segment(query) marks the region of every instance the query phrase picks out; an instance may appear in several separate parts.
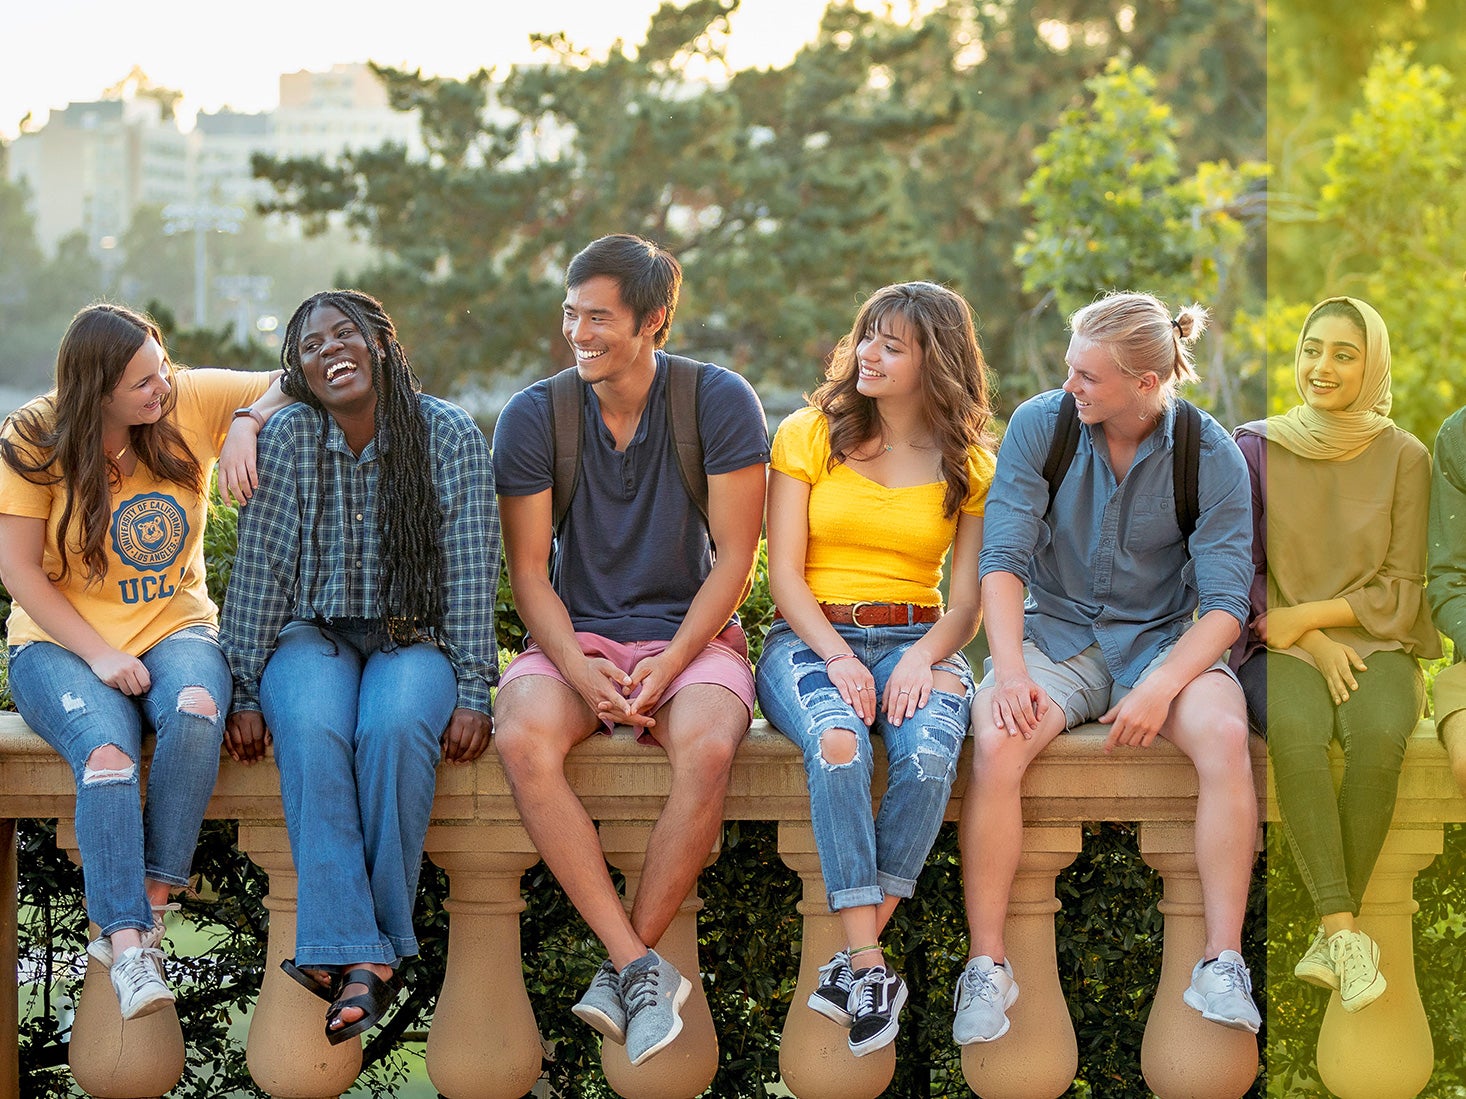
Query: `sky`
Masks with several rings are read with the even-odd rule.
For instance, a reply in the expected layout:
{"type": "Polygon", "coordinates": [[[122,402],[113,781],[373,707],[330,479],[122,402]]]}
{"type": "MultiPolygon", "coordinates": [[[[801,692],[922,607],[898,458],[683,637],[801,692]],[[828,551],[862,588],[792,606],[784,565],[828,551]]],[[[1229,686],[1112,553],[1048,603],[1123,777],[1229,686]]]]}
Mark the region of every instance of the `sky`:
{"type": "MultiPolygon", "coordinates": [[[[463,76],[481,67],[506,67],[531,58],[530,33],[564,31],[575,44],[601,56],[617,38],[632,46],[640,43],[659,0],[359,0],[342,5],[308,0],[253,0],[246,6],[208,0],[7,0],[4,20],[7,61],[0,69],[0,139],[13,140],[27,111],[39,126],[48,110],[95,98],[138,65],[154,83],[185,92],[180,115],[227,106],[243,111],[267,110],[278,104],[278,75],[301,70],[326,71],[332,64],[372,60],[446,76],[463,76]]],[[[732,19],[727,60],[735,68],[782,65],[816,33],[826,0],[744,0],[732,19]]]]}

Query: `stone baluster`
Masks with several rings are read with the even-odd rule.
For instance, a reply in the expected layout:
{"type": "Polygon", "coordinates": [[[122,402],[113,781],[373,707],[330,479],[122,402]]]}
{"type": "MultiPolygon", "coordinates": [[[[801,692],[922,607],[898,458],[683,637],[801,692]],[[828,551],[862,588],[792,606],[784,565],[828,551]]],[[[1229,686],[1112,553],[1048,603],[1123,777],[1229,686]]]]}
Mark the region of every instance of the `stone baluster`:
{"type": "Polygon", "coordinates": [[[285,826],[240,824],[238,846],[269,875],[269,891],[264,903],[270,914],[268,941],[262,982],[247,1039],[247,1066],[256,1085],[276,1099],[320,1099],[338,1096],[352,1086],[361,1069],[362,1051],[360,1038],[331,1046],[324,1034],[325,1003],[280,970],[280,961],[294,955],[297,903],[297,880],[285,826]]]}
{"type": "Polygon", "coordinates": [[[895,1073],[895,1043],[859,1059],[849,1051],[848,1031],[807,1007],[808,998],[818,985],[818,968],[846,945],[839,918],[827,906],[825,888],[811,824],[804,822],[781,821],[777,832],[780,859],[800,876],[804,895],[796,908],[804,920],[798,982],[781,1037],[779,1062],[782,1081],[798,1099],[874,1099],[887,1089],[895,1073]]]}
{"type": "Polygon", "coordinates": [[[538,854],[524,829],[516,823],[431,826],[425,844],[430,858],[450,875],[450,893],[444,905],[450,916],[447,970],[427,1041],[427,1069],[435,1088],[452,1099],[520,1099],[541,1076],[543,1050],[523,977],[518,914],[525,908],[520,885],[523,873],[538,861],[538,854]],[[485,974],[492,974],[493,995],[485,995],[485,974]]]}
{"type": "Polygon", "coordinates": [[[1322,1081],[1339,1099],[1408,1099],[1423,1092],[1433,1071],[1433,1041],[1416,981],[1411,918],[1419,907],[1413,896],[1413,880],[1443,849],[1443,829],[1438,825],[1417,828],[1396,828],[1390,832],[1373,873],[1360,913],[1360,925],[1381,948],[1380,966],[1389,986],[1377,1002],[1356,1014],[1344,1013],[1337,994],[1331,995],[1319,1037],[1317,1060],[1322,1081]]]}
{"type": "MultiPolygon", "coordinates": [[[[1238,1099],[1248,1091],[1258,1072],[1257,1037],[1245,1031],[1229,1029],[1208,1021],[1184,1003],[1183,994],[1190,983],[1193,967],[1205,948],[1202,895],[1195,854],[1194,824],[1189,821],[1145,822],[1140,827],[1140,852],[1143,860],[1163,877],[1163,898],[1159,906],[1165,920],[1161,977],[1142,1040],[1141,1065],[1145,1080],[1160,1099],[1238,1099]]],[[[1249,958],[1248,962],[1260,973],[1265,959],[1249,958]]]]}
{"type": "MultiPolygon", "coordinates": [[[[693,888],[655,949],[673,963],[694,986],[680,1012],[684,1027],[674,1042],[640,1067],[632,1067],[623,1046],[609,1041],[602,1043],[602,1064],[608,1083],[620,1095],[633,1099],[690,1099],[705,1092],[717,1071],[719,1057],[717,1039],[701,979],[697,943],[696,914],[703,904],[693,888]]],[[[605,822],[600,827],[600,841],[608,861],[625,875],[625,902],[629,910],[639,884],[652,827],[651,823],[605,822]]]]}
{"type": "Polygon", "coordinates": [[[1028,825],[1024,828],[1022,853],[1011,891],[1004,942],[1021,994],[1009,1011],[1010,1031],[996,1042],[971,1044],[962,1050],[963,1075],[971,1089],[987,1099],[1054,1099],[1070,1089],[1078,1069],[1077,1041],[1058,974],[1054,918],[1060,907],[1055,890],[1056,875],[1072,862],[1082,848],[1082,828],[1078,824],[1028,825]]]}
{"type": "MultiPolygon", "coordinates": [[[[108,972],[88,954],[85,978],[74,1018],[68,1059],[77,1087],[99,1099],[125,1099],[166,1095],[180,1080],[185,1064],[185,1048],[176,1010],[172,1007],[124,1023],[108,972]]],[[[78,865],[80,861],[73,820],[58,821],[57,843],[78,865]]],[[[95,938],[100,932],[96,924],[88,923],[88,938],[95,938]]]]}

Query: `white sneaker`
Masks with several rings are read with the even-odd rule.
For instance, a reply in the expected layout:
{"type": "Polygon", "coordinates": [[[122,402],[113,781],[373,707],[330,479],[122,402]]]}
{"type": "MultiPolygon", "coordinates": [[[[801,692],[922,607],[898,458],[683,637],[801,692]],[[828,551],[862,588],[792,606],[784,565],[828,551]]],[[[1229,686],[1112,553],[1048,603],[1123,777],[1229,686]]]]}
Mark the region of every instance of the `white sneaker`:
{"type": "Polygon", "coordinates": [[[110,968],[110,978],[118,998],[122,1019],[127,1020],[148,1015],[174,1003],[175,997],[163,979],[163,953],[155,948],[133,947],[124,951],[110,968]]]}
{"type": "Polygon", "coordinates": [[[1305,953],[1294,968],[1294,975],[1305,982],[1335,991],[1339,990],[1339,978],[1334,968],[1327,936],[1321,924],[1317,929],[1305,953]]]}
{"type": "MultiPolygon", "coordinates": [[[[151,949],[160,947],[165,935],[163,917],[164,913],[180,911],[181,906],[178,902],[152,906],[153,924],[150,930],[141,934],[141,946],[151,949]]],[[[114,950],[109,936],[104,935],[89,942],[85,952],[95,959],[106,969],[110,969],[114,960],[114,950]]]]}
{"type": "Polygon", "coordinates": [[[1386,991],[1386,980],[1379,971],[1379,946],[1363,931],[1340,930],[1328,938],[1328,950],[1338,977],[1341,1005],[1346,1012],[1357,1012],[1370,1005],[1386,991]]]}
{"type": "Polygon", "coordinates": [[[1208,963],[1203,959],[1194,966],[1190,987],[1182,994],[1187,1005],[1200,1012],[1204,1018],[1230,1028],[1257,1033],[1261,1023],[1260,1015],[1253,1000],[1250,973],[1239,953],[1225,949],[1218,958],[1208,963]]]}
{"type": "Polygon", "coordinates": [[[1008,962],[997,964],[986,955],[974,958],[968,962],[958,982],[954,996],[953,1037],[959,1046],[996,1040],[1006,1034],[1011,1024],[1005,1012],[1018,998],[1019,991],[1008,962]]]}

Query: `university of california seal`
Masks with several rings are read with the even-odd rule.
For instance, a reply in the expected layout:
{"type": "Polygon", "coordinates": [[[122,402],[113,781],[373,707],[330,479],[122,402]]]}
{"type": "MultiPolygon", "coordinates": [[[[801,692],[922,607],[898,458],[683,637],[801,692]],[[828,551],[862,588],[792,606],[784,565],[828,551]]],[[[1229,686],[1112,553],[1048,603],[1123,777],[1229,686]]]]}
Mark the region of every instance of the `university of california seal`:
{"type": "Polygon", "coordinates": [[[169,568],[179,557],[189,530],[186,513],[172,497],[159,493],[146,493],[134,497],[122,503],[115,511],[111,529],[113,549],[124,562],[140,570],[161,572],[169,568]]]}

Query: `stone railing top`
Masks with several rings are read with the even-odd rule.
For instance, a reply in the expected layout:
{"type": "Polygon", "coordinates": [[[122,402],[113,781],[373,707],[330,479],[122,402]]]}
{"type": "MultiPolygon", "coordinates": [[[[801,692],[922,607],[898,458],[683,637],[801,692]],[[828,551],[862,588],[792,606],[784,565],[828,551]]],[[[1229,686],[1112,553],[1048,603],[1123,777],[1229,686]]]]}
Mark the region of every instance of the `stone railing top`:
{"type": "MultiPolygon", "coordinates": [[[[1158,742],[1147,750],[1120,750],[1107,757],[1102,753],[1103,727],[1090,725],[1056,740],[1029,771],[1024,784],[1026,817],[1043,821],[1188,820],[1193,817],[1197,778],[1188,760],[1168,743],[1158,742]]],[[[655,820],[669,787],[670,771],[663,752],[637,743],[630,730],[622,728],[612,736],[595,736],[571,752],[568,770],[572,784],[595,818],[606,820],[655,820]]],[[[808,788],[795,746],[761,720],[755,723],[736,758],[725,814],[728,819],[808,820],[808,788]]],[[[69,767],[14,713],[0,713],[0,818],[70,816],[75,785],[69,767]]],[[[474,765],[440,767],[434,811],[434,822],[517,820],[505,776],[492,746],[474,765]]],[[[209,809],[211,818],[280,820],[278,779],[272,761],[247,767],[225,758],[209,809]]],[[[1456,794],[1445,753],[1431,735],[1411,750],[1431,765],[1420,781],[1435,800],[1454,800],[1457,816],[1434,819],[1466,819],[1466,806],[1456,794]]],[[[1264,788],[1265,746],[1256,739],[1252,749],[1260,794],[1264,788]]],[[[968,768],[962,764],[948,816],[957,817],[968,768]]],[[[885,759],[877,754],[877,785],[879,789],[885,759]]]]}

